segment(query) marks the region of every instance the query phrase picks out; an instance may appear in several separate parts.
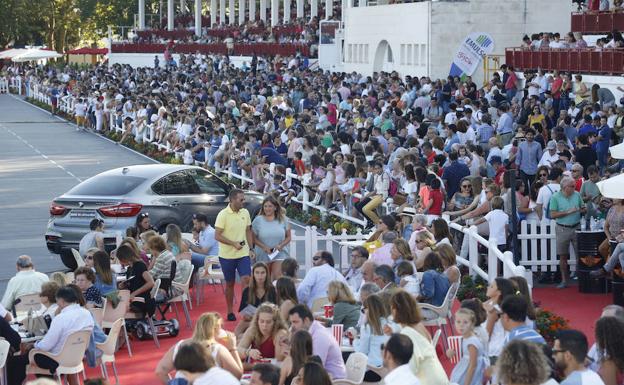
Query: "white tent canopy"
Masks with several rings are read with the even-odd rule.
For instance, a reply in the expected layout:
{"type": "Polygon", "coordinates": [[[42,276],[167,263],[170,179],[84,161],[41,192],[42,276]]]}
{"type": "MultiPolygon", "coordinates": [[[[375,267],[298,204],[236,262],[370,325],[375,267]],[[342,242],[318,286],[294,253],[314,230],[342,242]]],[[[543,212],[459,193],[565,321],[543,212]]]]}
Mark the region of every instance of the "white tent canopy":
{"type": "Polygon", "coordinates": [[[609,148],[610,153],[612,158],[619,159],[624,159],[624,142],[619,144],[618,144],[609,148]]]}
{"type": "Polygon", "coordinates": [[[28,49],[27,51],[12,58],[12,62],[19,62],[34,61],[62,57],[62,55],[54,51],[45,50],[39,49],[28,49]]]}
{"type": "Polygon", "coordinates": [[[28,49],[22,48],[12,48],[14,49],[10,49],[0,52],[0,59],[10,59],[14,57],[24,53],[28,51],[28,49]]]}
{"type": "Polygon", "coordinates": [[[600,193],[605,197],[613,199],[624,199],[624,174],[619,174],[608,179],[597,183],[600,193]]]}

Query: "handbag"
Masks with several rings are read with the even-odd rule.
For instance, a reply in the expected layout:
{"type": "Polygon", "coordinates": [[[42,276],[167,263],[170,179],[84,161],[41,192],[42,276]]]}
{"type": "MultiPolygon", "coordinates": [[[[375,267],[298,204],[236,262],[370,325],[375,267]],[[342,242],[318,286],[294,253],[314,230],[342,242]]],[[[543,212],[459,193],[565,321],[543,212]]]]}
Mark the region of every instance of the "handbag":
{"type": "Polygon", "coordinates": [[[35,314],[30,310],[24,324],[27,331],[35,336],[41,336],[45,335],[48,330],[48,326],[45,320],[44,316],[35,314]]]}
{"type": "Polygon", "coordinates": [[[397,192],[392,198],[394,204],[400,206],[406,203],[407,201],[407,194],[399,192],[397,192]]]}

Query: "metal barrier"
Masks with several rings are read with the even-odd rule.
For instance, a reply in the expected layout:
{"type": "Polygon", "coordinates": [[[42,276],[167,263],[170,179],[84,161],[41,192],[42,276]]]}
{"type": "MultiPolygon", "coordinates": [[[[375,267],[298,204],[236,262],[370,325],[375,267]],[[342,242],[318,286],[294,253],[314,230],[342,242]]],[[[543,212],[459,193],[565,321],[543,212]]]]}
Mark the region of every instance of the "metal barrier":
{"type": "Polygon", "coordinates": [[[555,49],[533,50],[525,48],[507,48],[505,55],[506,64],[519,71],[526,70],[534,70],[541,69],[547,71],[554,71],[554,70],[577,73],[592,74],[617,75],[624,73],[624,49],[604,49],[600,51],[591,48],[585,49],[555,49]]]}
{"type": "Polygon", "coordinates": [[[615,12],[608,11],[604,12],[572,12],[571,17],[571,32],[580,32],[584,34],[605,34],[616,30],[620,31],[624,29],[624,12],[615,12]]]}

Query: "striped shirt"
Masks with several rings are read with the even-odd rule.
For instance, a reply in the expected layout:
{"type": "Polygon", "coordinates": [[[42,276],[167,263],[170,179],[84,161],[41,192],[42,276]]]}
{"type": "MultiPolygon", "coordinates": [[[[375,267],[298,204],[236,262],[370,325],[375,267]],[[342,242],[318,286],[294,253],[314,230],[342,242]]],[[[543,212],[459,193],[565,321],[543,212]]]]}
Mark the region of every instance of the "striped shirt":
{"type": "Polygon", "coordinates": [[[546,342],[544,338],[537,332],[531,327],[527,325],[523,325],[515,328],[510,331],[507,337],[506,343],[511,341],[517,339],[533,342],[539,344],[545,344],[546,342]]]}

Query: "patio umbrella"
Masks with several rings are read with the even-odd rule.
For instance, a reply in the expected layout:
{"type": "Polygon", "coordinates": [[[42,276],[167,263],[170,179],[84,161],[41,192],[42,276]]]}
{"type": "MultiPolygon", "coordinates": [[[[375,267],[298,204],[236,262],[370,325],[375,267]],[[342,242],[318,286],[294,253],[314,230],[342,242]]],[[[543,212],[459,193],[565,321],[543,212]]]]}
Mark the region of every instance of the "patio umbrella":
{"type": "Polygon", "coordinates": [[[619,174],[608,179],[597,183],[597,188],[598,186],[600,192],[604,197],[614,199],[624,199],[624,174],[619,174]]]}
{"type": "Polygon", "coordinates": [[[53,51],[38,49],[30,49],[25,52],[12,58],[12,62],[18,62],[35,61],[45,59],[49,59],[62,57],[63,55],[53,51]]]}
{"type": "Polygon", "coordinates": [[[618,144],[609,148],[610,153],[612,158],[619,159],[624,159],[624,142],[619,144],[618,144]]]}
{"type": "Polygon", "coordinates": [[[21,54],[26,52],[29,49],[21,48],[12,48],[14,49],[10,49],[0,52],[0,59],[10,59],[21,54]]]}

